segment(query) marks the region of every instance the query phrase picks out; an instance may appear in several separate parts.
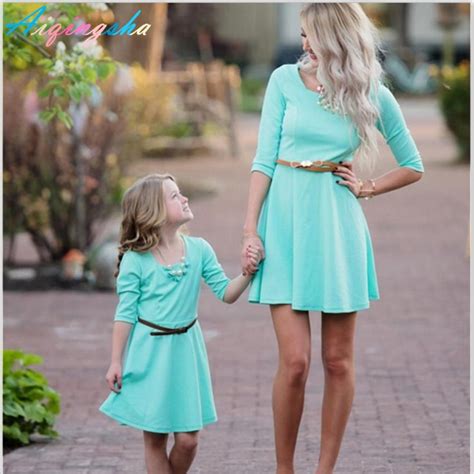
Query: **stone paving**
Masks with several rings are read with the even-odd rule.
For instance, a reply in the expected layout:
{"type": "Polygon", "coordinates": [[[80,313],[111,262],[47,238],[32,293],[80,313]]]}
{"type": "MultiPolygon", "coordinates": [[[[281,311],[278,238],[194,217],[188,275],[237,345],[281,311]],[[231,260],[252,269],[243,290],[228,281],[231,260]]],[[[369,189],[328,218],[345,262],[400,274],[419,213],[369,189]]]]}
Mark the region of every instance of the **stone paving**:
{"type": "MultiPolygon", "coordinates": [[[[469,473],[469,261],[466,250],[469,215],[469,166],[450,163],[456,151],[434,103],[430,100],[400,101],[407,120],[424,159],[426,174],[417,184],[362,202],[373,240],[381,297],[370,309],[359,313],[356,336],[356,394],[335,474],[390,473],[402,474],[469,473]]],[[[46,359],[42,370],[62,396],[62,412],[56,424],[61,438],[13,451],[4,457],[4,472],[10,474],[28,473],[67,474],[144,473],[142,432],[118,425],[97,410],[108,392],[104,379],[110,356],[112,317],[116,302],[115,294],[106,292],[48,291],[4,294],[4,346],[39,353],[46,359]]],[[[190,472],[196,474],[274,474],[273,434],[271,404],[271,385],[277,362],[277,352],[268,307],[248,304],[245,297],[233,305],[223,305],[204,287],[200,308],[200,319],[207,341],[219,421],[201,432],[199,452],[190,472]]],[[[240,232],[245,210],[249,167],[255,150],[258,116],[241,115],[238,121],[242,160],[233,162],[222,149],[210,157],[142,161],[130,171],[137,175],[152,171],[171,171],[179,179],[203,181],[217,189],[215,195],[191,203],[196,220],[190,226],[191,233],[205,237],[212,243],[228,275],[238,274],[240,232]]],[[[313,357],[296,457],[297,473],[313,473],[318,454],[323,375],[320,359],[320,313],[311,313],[313,357]]],[[[375,177],[396,166],[388,148],[384,147],[375,177]]],[[[33,254],[24,239],[21,255],[33,254]]]]}

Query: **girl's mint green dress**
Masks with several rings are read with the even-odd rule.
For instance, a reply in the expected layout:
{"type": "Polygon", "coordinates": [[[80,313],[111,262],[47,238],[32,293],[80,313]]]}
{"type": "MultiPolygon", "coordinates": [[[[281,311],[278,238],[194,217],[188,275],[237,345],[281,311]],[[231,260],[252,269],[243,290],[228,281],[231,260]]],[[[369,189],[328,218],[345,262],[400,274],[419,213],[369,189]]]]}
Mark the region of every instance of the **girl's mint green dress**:
{"type": "Polygon", "coordinates": [[[153,329],[137,321],[138,316],[161,326],[173,328],[186,326],[196,318],[202,277],[219,299],[223,299],[229,281],[217,259],[214,250],[205,239],[183,235],[186,251],[183,275],[171,275],[170,270],[182,268],[179,261],[170,268],[160,265],[151,252],[127,251],[123,257],[117,282],[117,291],[119,298],[114,320],[127,322],[132,326],[123,359],[122,372],[122,388],[119,394],[112,391],[99,408],[102,412],[124,425],[147,431],[160,433],[183,432],[199,430],[204,426],[217,420],[206,348],[198,320],[186,333],[161,336],[150,336],[153,329]]]}
{"type": "MultiPolygon", "coordinates": [[[[320,94],[307,88],[303,82],[296,63],[279,66],[271,75],[265,93],[258,138],[258,145],[251,171],[263,173],[272,179],[269,190],[262,207],[258,224],[258,232],[264,244],[266,256],[252,282],[249,297],[249,302],[268,304],[290,304],[294,310],[310,310],[339,313],[368,309],[370,300],[380,299],[371,238],[361,204],[348,187],[336,183],[341,177],[328,172],[312,172],[276,164],[276,160],[299,161],[309,160],[352,161],[354,153],[361,141],[350,118],[325,110],[318,102],[320,94]]],[[[387,87],[380,83],[377,99],[380,116],[377,126],[391,149],[399,166],[411,168],[419,172],[425,171],[419,153],[396,100],[387,87]]]]}

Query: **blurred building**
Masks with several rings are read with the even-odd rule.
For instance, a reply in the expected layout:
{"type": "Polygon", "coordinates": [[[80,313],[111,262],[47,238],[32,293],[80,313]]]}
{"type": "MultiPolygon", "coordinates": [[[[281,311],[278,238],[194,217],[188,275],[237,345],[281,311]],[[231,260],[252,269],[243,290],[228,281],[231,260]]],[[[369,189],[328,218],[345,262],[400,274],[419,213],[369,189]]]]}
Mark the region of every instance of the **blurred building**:
{"type": "MultiPolygon", "coordinates": [[[[214,4],[214,27],[215,43],[227,46],[226,50],[234,50],[238,52],[240,65],[249,73],[265,75],[272,68],[284,63],[294,62],[301,52],[299,12],[303,3],[253,4],[214,4]]],[[[385,48],[403,55],[407,51],[413,52],[419,58],[438,63],[442,55],[443,43],[446,38],[443,26],[452,27],[452,34],[455,62],[469,57],[470,3],[451,3],[448,10],[442,10],[442,4],[430,3],[362,3],[363,8],[380,29],[385,48]]]]}
{"type": "MultiPolygon", "coordinates": [[[[113,13],[113,21],[124,23],[140,8],[139,23],[150,23],[152,27],[146,36],[127,36],[105,37],[103,41],[114,58],[128,63],[137,62],[154,70],[174,68],[187,61],[199,61],[206,62],[214,58],[220,58],[229,63],[237,64],[245,74],[265,78],[270,70],[281,64],[294,62],[302,52],[301,46],[299,13],[304,3],[116,3],[111,6],[113,13]]],[[[398,55],[409,67],[419,60],[439,63],[448,38],[452,44],[452,52],[455,62],[469,57],[470,3],[362,3],[363,8],[381,31],[384,49],[398,55]]]]}

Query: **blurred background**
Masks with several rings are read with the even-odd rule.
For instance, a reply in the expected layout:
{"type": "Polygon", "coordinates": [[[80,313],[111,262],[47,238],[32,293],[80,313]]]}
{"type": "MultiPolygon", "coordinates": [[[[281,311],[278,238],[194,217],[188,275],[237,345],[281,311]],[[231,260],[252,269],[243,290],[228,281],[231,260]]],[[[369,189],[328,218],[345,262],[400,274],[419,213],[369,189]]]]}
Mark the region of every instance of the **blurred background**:
{"type": "MultiPolygon", "coordinates": [[[[190,197],[196,219],[190,230],[210,240],[229,274],[237,273],[241,227],[244,218],[248,174],[256,145],[260,111],[268,77],[275,66],[295,62],[301,53],[299,14],[301,3],[95,3],[48,3],[37,24],[123,25],[135,15],[136,30],[149,23],[146,34],[105,36],[84,45],[85,36],[59,36],[53,46],[45,47],[45,37],[25,35],[22,28],[3,36],[3,271],[4,297],[4,439],[6,472],[20,472],[25,463],[36,469],[84,468],[85,473],[107,468],[114,472],[136,472],[143,467],[138,435],[131,430],[119,443],[125,461],[119,466],[113,459],[116,429],[95,410],[107,391],[102,379],[108,364],[113,309],[121,195],[139,177],[151,172],[173,172],[183,192],[190,197]],[[72,449],[72,461],[61,454],[65,446],[72,449]],[[43,364],[39,372],[28,366],[43,364]],[[100,439],[103,450],[94,449],[100,439]]],[[[402,403],[393,417],[407,420],[399,433],[412,431],[413,442],[396,445],[395,458],[368,459],[372,468],[388,466],[395,459],[405,468],[395,472],[429,472],[430,459],[460,469],[467,466],[467,396],[469,224],[467,199],[470,156],[470,3],[361,3],[379,30],[384,44],[380,55],[390,88],[396,96],[425,163],[426,175],[415,187],[363,203],[371,227],[384,296],[375,311],[370,310],[361,327],[361,347],[367,348],[358,371],[377,377],[377,363],[385,362],[387,380],[400,388],[400,398],[419,393],[419,405],[402,403]],[[436,364],[438,351],[444,351],[446,363],[459,368],[455,374],[436,364]],[[385,339],[384,355],[371,337],[374,327],[385,339]],[[412,412],[422,413],[415,428],[408,426],[412,412]],[[400,339],[408,342],[403,356],[412,358],[399,360],[400,339]],[[404,380],[400,371],[405,362],[412,372],[404,380]],[[447,423],[435,427],[433,410],[447,423]],[[457,456],[436,447],[435,439],[457,456]],[[432,433],[420,445],[421,433],[432,433]]],[[[211,430],[203,450],[217,448],[215,460],[202,456],[193,472],[252,472],[271,472],[270,379],[274,366],[274,341],[264,308],[246,304],[245,298],[226,312],[240,316],[240,322],[222,322],[221,309],[204,290],[202,308],[223,422],[211,430]],[[218,443],[248,429],[252,433],[235,448],[218,443]],[[241,371],[241,364],[254,365],[256,351],[260,350],[255,370],[241,371]],[[244,390],[258,386],[254,399],[244,390]],[[248,465],[244,470],[241,453],[245,452],[248,465]],[[242,331],[253,327],[254,337],[242,331]]],[[[378,428],[359,425],[355,418],[354,446],[349,441],[342,472],[373,472],[363,466],[365,454],[357,449],[389,438],[378,428]]],[[[314,424],[303,422],[302,462],[309,470],[319,437],[314,424]]],[[[3,4],[4,26],[16,22],[45,4],[3,4]]],[[[361,398],[362,409],[384,402],[393,389],[381,384],[371,387],[372,398],[361,398]]],[[[389,149],[381,138],[382,151],[376,176],[396,166],[389,149]]],[[[310,394],[310,399],[321,396],[319,385],[310,394]]]]}

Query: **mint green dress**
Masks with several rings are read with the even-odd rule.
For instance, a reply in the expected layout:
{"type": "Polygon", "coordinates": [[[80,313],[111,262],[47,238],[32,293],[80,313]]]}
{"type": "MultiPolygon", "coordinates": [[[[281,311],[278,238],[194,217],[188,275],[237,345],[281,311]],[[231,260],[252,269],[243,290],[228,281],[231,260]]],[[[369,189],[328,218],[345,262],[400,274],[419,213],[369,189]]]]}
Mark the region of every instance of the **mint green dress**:
{"type": "MultiPolygon", "coordinates": [[[[369,308],[369,302],[380,298],[371,237],[361,204],[348,187],[336,183],[341,177],[328,172],[312,172],[276,164],[278,158],[290,161],[318,160],[351,161],[360,141],[351,119],[328,111],[318,104],[319,94],[308,89],[303,82],[296,64],[288,64],[279,67],[272,72],[266,89],[260,123],[257,148],[251,171],[263,173],[272,179],[262,207],[258,224],[258,232],[264,245],[266,256],[253,280],[249,294],[249,302],[267,304],[290,304],[294,310],[311,310],[332,313],[350,312],[369,308]]],[[[424,168],[419,153],[396,100],[387,87],[380,83],[377,106],[380,112],[377,127],[390,147],[399,166],[423,172],[424,168]]]]}
{"type": "Polygon", "coordinates": [[[119,299],[114,318],[132,325],[124,354],[122,368],[122,387],[120,393],[111,392],[98,409],[121,424],[147,431],[161,433],[198,431],[204,426],[217,420],[206,348],[198,320],[186,333],[161,336],[150,336],[153,329],[139,322],[138,317],[166,327],[173,328],[186,326],[196,318],[202,278],[219,299],[223,300],[229,280],[222,269],[210,244],[205,239],[183,235],[186,252],[184,264],[185,273],[180,276],[170,274],[170,270],[182,268],[181,261],[168,268],[159,264],[151,252],[127,251],[122,258],[117,284],[119,299]]]}

